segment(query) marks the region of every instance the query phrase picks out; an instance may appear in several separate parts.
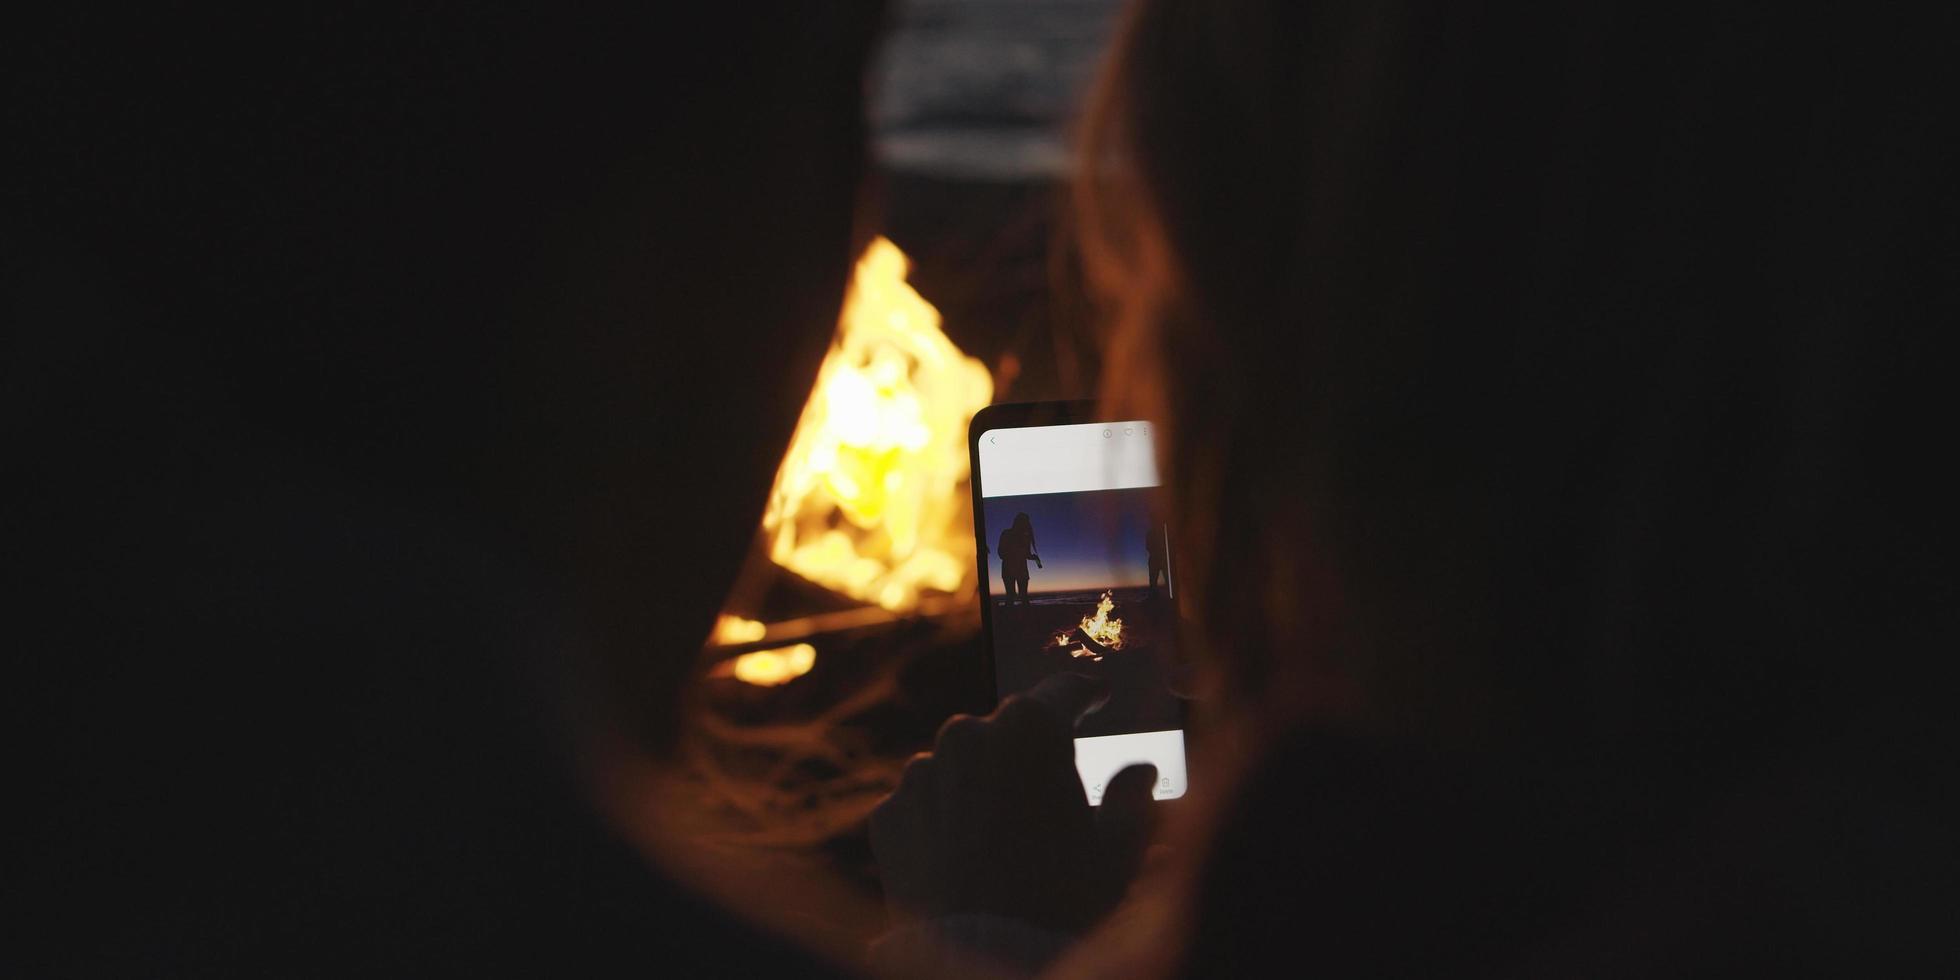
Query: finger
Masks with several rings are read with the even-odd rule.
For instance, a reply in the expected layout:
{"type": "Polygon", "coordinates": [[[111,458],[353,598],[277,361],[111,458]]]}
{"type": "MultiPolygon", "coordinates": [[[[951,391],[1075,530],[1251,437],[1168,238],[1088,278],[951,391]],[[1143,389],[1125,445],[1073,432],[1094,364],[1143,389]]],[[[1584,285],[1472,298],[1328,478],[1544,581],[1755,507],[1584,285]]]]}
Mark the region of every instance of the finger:
{"type": "Polygon", "coordinates": [[[909,758],[902,770],[898,786],[893,795],[905,794],[914,795],[922,793],[932,778],[933,770],[933,755],[929,752],[919,752],[909,758]]]}
{"type": "Polygon", "coordinates": [[[887,796],[872,809],[867,822],[870,840],[874,853],[882,854],[895,846],[893,842],[902,829],[902,823],[906,818],[905,804],[894,794],[887,796]]]}
{"type": "Polygon", "coordinates": [[[1102,859],[1111,874],[1124,881],[1134,874],[1153,835],[1157,816],[1152,793],[1158,777],[1155,765],[1143,763],[1126,767],[1109,781],[1097,814],[1098,844],[1102,859]]]}
{"type": "Polygon", "coordinates": [[[909,800],[894,796],[886,799],[873,810],[869,824],[869,842],[876,864],[883,872],[881,879],[888,907],[896,922],[908,918],[921,903],[918,893],[922,877],[929,877],[930,871],[920,871],[922,845],[928,840],[915,805],[909,800]]]}
{"type": "Polygon", "coordinates": [[[1047,677],[1026,693],[1026,699],[1047,709],[1067,729],[1072,731],[1081,718],[1105,704],[1109,697],[1108,685],[1086,675],[1071,673],[1059,673],[1047,677]]]}
{"type": "Polygon", "coordinates": [[[955,714],[943,724],[935,740],[935,754],[951,759],[969,758],[984,739],[985,723],[981,719],[965,714],[955,714]]]}
{"type": "Polygon", "coordinates": [[[872,829],[875,835],[882,831],[888,835],[903,836],[933,823],[939,808],[934,758],[930,753],[917,753],[908,760],[901,773],[897,786],[872,812],[872,829]]]}
{"type": "Polygon", "coordinates": [[[1037,780],[1055,787],[1072,784],[1074,793],[1080,796],[1082,789],[1074,767],[1073,728],[1052,708],[1025,695],[1016,695],[1005,701],[989,720],[991,738],[985,743],[1000,764],[1013,766],[1024,778],[1037,780]]]}

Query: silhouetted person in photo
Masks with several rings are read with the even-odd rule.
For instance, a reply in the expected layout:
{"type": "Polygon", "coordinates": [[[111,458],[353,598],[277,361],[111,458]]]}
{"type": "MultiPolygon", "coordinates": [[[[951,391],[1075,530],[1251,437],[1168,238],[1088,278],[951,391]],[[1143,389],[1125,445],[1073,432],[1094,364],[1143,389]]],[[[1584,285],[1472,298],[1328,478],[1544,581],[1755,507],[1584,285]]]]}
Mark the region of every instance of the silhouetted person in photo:
{"type": "Polygon", "coordinates": [[[1022,604],[1028,601],[1030,574],[1027,561],[1033,560],[1038,568],[1042,567],[1034,532],[1028,513],[1018,513],[1010,527],[1001,531],[996,552],[1001,564],[1001,573],[1009,604],[1015,603],[1017,597],[1022,604]]]}
{"type": "Polygon", "coordinates": [[[1154,524],[1146,534],[1145,545],[1147,554],[1149,587],[1152,598],[1158,597],[1161,593],[1160,581],[1168,580],[1167,532],[1163,524],[1154,524]]]}

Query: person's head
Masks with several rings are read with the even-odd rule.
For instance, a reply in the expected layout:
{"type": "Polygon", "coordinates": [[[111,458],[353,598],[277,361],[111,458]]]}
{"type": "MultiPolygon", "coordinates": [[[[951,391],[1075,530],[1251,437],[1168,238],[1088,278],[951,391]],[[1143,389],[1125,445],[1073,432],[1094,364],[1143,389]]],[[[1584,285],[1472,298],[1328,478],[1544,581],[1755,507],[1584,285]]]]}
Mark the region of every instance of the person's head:
{"type": "Polygon", "coordinates": [[[1877,399],[1912,384],[1894,370],[1953,300],[1931,273],[1950,171],[1931,155],[1939,56],[1914,29],[1772,10],[1678,19],[1638,5],[1547,17],[1502,7],[1276,0],[1137,0],[1092,104],[1077,214],[1085,263],[1115,322],[1106,397],[1163,421],[1184,595],[1238,712],[1296,721],[1302,713],[1452,742],[1570,738],[1688,746],[1703,736],[1765,735],[1817,716],[1823,646],[1858,635],[1872,589],[1842,590],[1857,575],[1900,576],[1885,556],[1909,534],[1871,516],[1897,464],[1874,440],[1903,409],[1877,399]]]}
{"type": "Polygon", "coordinates": [[[1012,527],[1018,531],[1026,531],[1031,529],[1031,521],[1029,515],[1026,512],[1018,513],[1014,519],[1012,527]]]}

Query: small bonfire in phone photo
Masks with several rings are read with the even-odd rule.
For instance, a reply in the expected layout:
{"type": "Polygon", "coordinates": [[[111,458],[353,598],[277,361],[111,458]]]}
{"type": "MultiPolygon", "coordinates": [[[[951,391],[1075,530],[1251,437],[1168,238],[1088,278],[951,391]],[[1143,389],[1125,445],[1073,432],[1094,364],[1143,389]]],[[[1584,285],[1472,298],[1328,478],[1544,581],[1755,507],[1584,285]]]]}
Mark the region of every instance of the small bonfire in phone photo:
{"type": "Polygon", "coordinates": [[[1076,626],[1056,634],[1055,640],[1056,646],[1064,648],[1075,646],[1070,655],[1074,658],[1088,658],[1099,663],[1105,655],[1121,649],[1124,644],[1123,621],[1111,615],[1114,605],[1112,592],[1105,590],[1099,600],[1094,616],[1083,618],[1076,626]]]}

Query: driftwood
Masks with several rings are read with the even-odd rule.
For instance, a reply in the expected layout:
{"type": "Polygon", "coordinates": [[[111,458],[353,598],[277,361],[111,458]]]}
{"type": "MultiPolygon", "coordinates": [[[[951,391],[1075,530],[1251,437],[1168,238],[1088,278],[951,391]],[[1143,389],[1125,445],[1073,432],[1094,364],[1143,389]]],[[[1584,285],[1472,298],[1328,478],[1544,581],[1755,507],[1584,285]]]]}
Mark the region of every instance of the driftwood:
{"type": "Polygon", "coordinates": [[[1056,634],[1069,636],[1069,643],[1057,645],[1064,646],[1082,645],[1098,657],[1107,656],[1116,649],[1100,643],[1076,625],[1065,632],[1056,634]]]}

